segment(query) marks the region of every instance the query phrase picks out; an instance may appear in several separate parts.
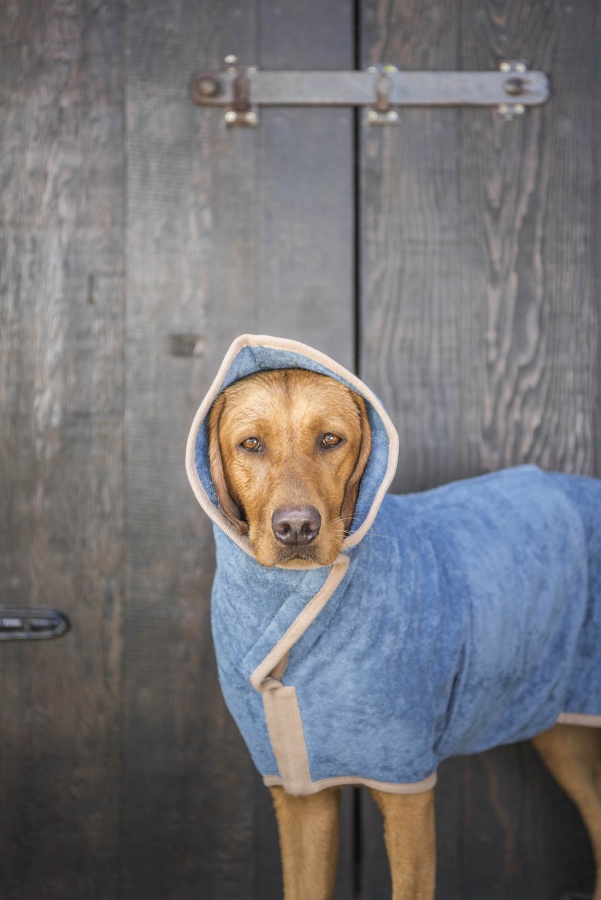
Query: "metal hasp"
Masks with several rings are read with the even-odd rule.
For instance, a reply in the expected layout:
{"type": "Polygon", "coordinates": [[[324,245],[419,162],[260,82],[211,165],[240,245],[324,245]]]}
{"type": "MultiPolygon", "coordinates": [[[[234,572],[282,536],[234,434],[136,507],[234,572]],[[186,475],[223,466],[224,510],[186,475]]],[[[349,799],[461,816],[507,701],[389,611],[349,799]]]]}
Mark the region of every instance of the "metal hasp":
{"type": "Polygon", "coordinates": [[[507,119],[522,115],[528,106],[542,105],[549,97],[548,77],[541,71],[530,71],[524,61],[503,61],[497,71],[465,72],[437,72],[399,71],[392,65],[370,67],[367,71],[260,71],[255,66],[246,67],[238,65],[236,57],[228,56],[224,71],[200,72],[193,75],[190,84],[190,97],[196,105],[225,108],[225,120],[228,125],[257,126],[259,106],[354,106],[367,108],[366,120],[370,124],[394,124],[399,120],[397,107],[440,106],[494,106],[507,119]]]}
{"type": "Polygon", "coordinates": [[[65,634],[70,628],[69,620],[64,613],[53,609],[40,608],[32,609],[20,609],[0,608],[0,641],[7,640],[34,640],[56,638],[65,634]]]}

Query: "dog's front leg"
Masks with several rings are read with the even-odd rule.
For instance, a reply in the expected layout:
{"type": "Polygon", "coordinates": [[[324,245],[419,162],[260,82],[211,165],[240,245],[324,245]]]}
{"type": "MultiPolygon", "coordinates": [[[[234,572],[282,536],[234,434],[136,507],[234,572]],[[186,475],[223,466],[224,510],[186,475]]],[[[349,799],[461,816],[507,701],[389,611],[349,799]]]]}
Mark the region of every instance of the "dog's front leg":
{"type": "Polygon", "coordinates": [[[433,900],[435,889],[435,837],[434,790],[416,794],[393,794],[373,790],[372,794],[384,818],[385,838],[391,873],[393,889],[393,900],[433,900]]]}
{"type": "Polygon", "coordinates": [[[299,797],[288,794],[281,788],[272,788],[272,794],[279,828],[284,882],[284,900],[330,900],[334,890],[338,852],[340,789],[331,788],[312,795],[299,797]]]}

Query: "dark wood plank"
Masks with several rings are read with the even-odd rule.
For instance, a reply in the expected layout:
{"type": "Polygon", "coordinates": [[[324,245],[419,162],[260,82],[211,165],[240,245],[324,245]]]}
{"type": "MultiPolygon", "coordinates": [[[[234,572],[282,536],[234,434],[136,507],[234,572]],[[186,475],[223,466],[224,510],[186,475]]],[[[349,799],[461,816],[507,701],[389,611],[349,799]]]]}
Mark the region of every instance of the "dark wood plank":
{"type": "MultiPolygon", "coordinates": [[[[352,368],[354,361],[355,321],[354,298],[354,153],[353,114],[351,110],[297,109],[263,109],[257,135],[257,173],[261,185],[257,210],[257,324],[260,332],[293,338],[315,346],[352,368]]],[[[354,65],[354,19],[350,0],[335,0],[326,4],[315,0],[299,4],[260,0],[258,63],[262,69],[352,69],[354,65]]],[[[282,894],[280,865],[271,802],[261,784],[256,799],[260,834],[265,836],[255,878],[255,898],[278,898],[282,894]]],[[[346,791],[343,801],[341,821],[341,845],[336,900],[353,897],[354,809],[351,791],[346,791]]]]}
{"type": "MultiPolygon", "coordinates": [[[[382,393],[401,426],[401,487],[416,489],[453,475],[464,475],[528,460],[567,470],[594,472],[599,428],[594,411],[599,392],[599,307],[593,287],[599,269],[593,251],[598,230],[593,192],[599,140],[598,54],[594,51],[599,17],[594,5],[464,3],[451,14],[459,43],[457,60],[464,69],[490,68],[502,58],[526,58],[552,75],[553,97],[546,109],[529,112],[524,121],[505,123],[492,111],[467,110],[455,122],[459,132],[447,131],[451,168],[437,162],[428,171],[436,132],[420,131],[422,111],[411,123],[417,151],[384,150],[388,136],[364,139],[367,174],[363,175],[365,239],[363,337],[363,374],[382,393]],[[427,208],[430,185],[435,235],[451,219],[439,213],[441,191],[436,189],[438,171],[449,193],[456,192],[461,207],[450,227],[454,229],[458,266],[452,262],[445,282],[437,245],[407,262],[405,250],[394,245],[431,232],[427,208]],[[432,356],[428,343],[440,328],[427,300],[417,313],[406,287],[406,270],[427,296],[429,280],[445,288],[444,357],[432,356]],[[391,174],[392,198],[381,188],[380,161],[391,174]],[[430,176],[424,191],[421,169],[430,176]]],[[[528,748],[502,748],[480,759],[449,761],[441,770],[438,790],[439,890],[448,898],[560,896],[561,891],[591,890],[590,851],[580,823],[528,748]]],[[[401,66],[445,67],[431,57],[440,50],[438,41],[418,38],[422,20],[439,20],[439,3],[403,10],[410,17],[400,29],[394,4],[372,4],[365,14],[368,50],[363,59],[393,61],[388,47],[403,39],[410,59],[401,66]]],[[[367,878],[374,896],[386,896],[388,878],[369,810],[364,820],[365,850],[377,879],[367,878]]]]}
{"type": "Polygon", "coordinates": [[[576,809],[543,768],[533,748],[527,743],[493,750],[472,758],[463,766],[463,850],[465,862],[465,888],[461,896],[475,900],[484,896],[493,900],[525,900],[532,897],[564,898],[569,895],[592,896],[594,876],[593,862],[583,824],[576,809]]]}
{"type": "Polygon", "coordinates": [[[0,18],[0,185],[0,405],[3,422],[0,445],[0,605],[54,605],[67,613],[74,628],[57,642],[1,644],[0,666],[3,691],[0,713],[0,895],[16,900],[102,898],[119,896],[121,780],[120,742],[123,491],[123,268],[124,208],[122,6],[77,0],[69,3],[35,0],[5,7],[0,18]]]}
{"type": "MultiPolygon", "coordinates": [[[[591,102],[592,121],[597,123],[601,121],[601,56],[596,54],[596,70],[593,80],[591,102]]],[[[594,420],[594,472],[597,476],[601,476],[601,415],[597,414],[594,420]]],[[[598,350],[596,357],[594,391],[592,399],[592,403],[597,412],[601,407],[601,354],[598,350]]],[[[601,240],[601,206],[600,202],[593,202],[593,216],[591,225],[593,234],[593,247],[599,247],[601,240]]],[[[593,296],[597,298],[601,297],[601,254],[593,253],[593,296]]],[[[593,333],[597,348],[601,348],[601,311],[598,301],[595,305],[596,320],[593,329],[593,333]]],[[[598,139],[593,142],[593,169],[597,173],[601,170],[601,147],[598,139]]],[[[601,38],[601,15],[597,12],[595,26],[591,40],[593,46],[597,47],[601,38]]],[[[595,186],[595,193],[598,197],[598,190],[595,186]]]]}
{"type": "MultiPolygon", "coordinates": [[[[223,705],[216,682],[208,622],[212,558],[210,529],[183,481],[180,450],[193,412],[230,340],[242,331],[287,331],[285,309],[297,310],[301,324],[295,336],[311,340],[318,333],[317,321],[301,325],[307,309],[295,304],[303,289],[299,276],[294,297],[280,275],[266,274],[288,223],[306,219],[306,195],[323,187],[302,181],[276,130],[270,146],[267,122],[258,129],[226,129],[220,111],[199,110],[190,104],[181,84],[195,68],[218,67],[226,53],[235,53],[241,64],[274,64],[268,48],[277,47],[274,21],[295,48],[299,37],[280,10],[206,4],[200,16],[196,4],[178,5],[178,30],[164,34],[164,23],[177,19],[175,8],[159,4],[132,5],[129,15],[128,157],[130,161],[128,266],[129,458],[128,651],[126,669],[130,699],[127,718],[126,892],[130,895],[167,896],[179,881],[218,898],[280,895],[277,847],[268,795],[252,771],[247,754],[223,705]],[[166,336],[171,332],[200,334],[203,354],[195,360],[165,358],[166,336]],[[278,240],[262,225],[266,209],[271,209],[278,240]],[[277,171],[292,173],[292,192],[277,171]],[[267,862],[253,866],[253,854],[267,862]],[[270,831],[270,850],[262,837],[270,831]]],[[[340,250],[335,262],[312,260],[316,241],[311,223],[292,240],[298,271],[313,267],[322,287],[339,270],[340,250]]],[[[325,219],[335,232],[328,245],[353,253],[341,231],[339,203],[335,217],[325,219]]],[[[335,329],[347,360],[352,357],[351,323],[335,329]]],[[[311,25],[324,46],[324,12],[311,25]]],[[[291,151],[303,157],[296,144],[316,140],[300,131],[291,151]]],[[[315,175],[317,162],[313,157],[303,177],[315,175]]],[[[321,345],[335,353],[338,345],[329,347],[319,326],[321,345]]]]}
{"type": "MultiPolygon", "coordinates": [[[[258,265],[261,328],[264,332],[298,339],[324,350],[346,365],[354,364],[354,157],[353,112],[348,109],[263,109],[258,137],[261,193],[258,223],[260,242],[258,265]]],[[[316,0],[299,4],[284,4],[261,0],[260,67],[267,69],[352,69],[354,65],[354,19],[350,0],[338,0],[325,4],[316,0]]]]}
{"type": "MultiPolygon", "coordinates": [[[[454,110],[401,110],[398,126],[361,126],[360,304],[361,308],[360,375],[386,403],[401,437],[401,454],[393,490],[420,490],[459,475],[460,457],[461,368],[459,359],[460,262],[456,128],[459,114],[454,110]]],[[[362,4],[361,65],[391,63],[402,69],[457,69],[458,3],[369,1],[362,4]]],[[[390,881],[379,812],[366,793],[362,800],[362,900],[377,900],[390,896],[390,881]]],[[[446,873],[448,882],[457,877],[446,873]]]]}
{"type": "MultiPolygon", "coordinates": [[[[460,294],[460,272],[458,187],[456,169],[456,110],[401,110],[399,125],[361,127],[361,375],[384,401],[400,433],[402,447],[395,490],[422,489],[449,479],[459,471],[460,378],[458,305],[460,294]]],[[[403,69],[456,69],[457,3],[432,2],[424,3],[370,1],[363,4],[361,65],[388,63],[403,69]]]]}
{"type": "Polygon", "coordinates": [[[220,67],[226,53],[237,52],[243,62],[253,57],[256,30],[253,4],[156,2],[128,4],[128,184],[127,449],[128,459],[127,652],[125,670],[128,699],[125,723],[126,802],[124,824],[125,896],[150,899],[201,896],[237,900],[251,896],[253,872],[253,775],[249,757],[224,705],[218,685],[210,629],[210,591],[214,562],[211,527],[190,491],[184,471],[184,449],[189,425],[229,340],[254,325],[254,132],[242,129],[228,132],[218,111],[202,111],[190,104],[187,81],[197,68],[220,67]],[[169,355],[170,334],[199,334],[198,355],[188,359],[169,355]]]}
{"type": "MultiPolygon", "coordinates": [[[[464,470],[475,472],[531,460],[548,468],[593,473],[595,465],[595,399],[599,394],[599,300],[594,288],[595,244],[594,219],[596,204],[590,186],[596,180],[595,157],[599,140],[598,97],[598,55],[594,38],[598,22],[597,4],[482,4],[463,1],[461,57],[469,69],[502,58],[525,58],[551,75],[553,90],[548,106],[529,112],[523,121],[503,122],[492,111],[479,117],[463,112],[461,127],[462,234],[464,265],[462,334],[464,470]]],[[[463,778],[466,829],[464,843],[466,897],[525,898],[591,891],[592,873],[589,844],[574,811],[526,748],[505,748],[471,762],[463,778]]]]}
{"type": "Polygon", "coordinates": [[[464,420],[466,465],[469,470],[486,470],[530,460],[549,468],[591,473],[594,459],[594,398],[598,385],[597,301],[593,291],[594,234],[591,227],[594,204],[590,186],[595,181],[594,154],[600,131],[593,106],[598,60],[592,39],[597,15],[596,3],[564,5],[465,4],[464,2],[462,55],[466,66],[473,67],[503,56],[528,59],[551,74],[554,89],[548,106],[529,112],[523,121],[507,123],[491,112],[477,118],[466,111],[462,117],[462,230],[466,260],[464,286],[464,420]]]}

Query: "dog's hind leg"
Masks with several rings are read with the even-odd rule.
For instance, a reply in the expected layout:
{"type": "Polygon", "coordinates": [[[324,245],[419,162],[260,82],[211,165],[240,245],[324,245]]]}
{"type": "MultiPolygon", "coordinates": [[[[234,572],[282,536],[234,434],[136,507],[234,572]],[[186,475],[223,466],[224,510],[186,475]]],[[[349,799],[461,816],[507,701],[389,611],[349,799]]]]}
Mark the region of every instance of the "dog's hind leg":
{"type": "Polygon", "coordinates": [[[595,728],[560,724],[533,738],[532,742],[548,768],[559,784],[578,807],[588,832],[592,845],[596,868],[596,883],[593,900],[601,900],[601,731],[595,728]]]}
{"type": "Polygon", "coordinates": [[[372,794],[384,818],[384,830],[393,888],[393,900],[433,900],[435,888],[435,870],[436,866],[435,845],[434,790],[413,794],[395,794],[372,790],[372,794]]]}
{"type": "Polygon", "coordinates": [[[280,788],[272,788],[272,793],[279,830],[284,882],[284,900],[330,900],[333,894],[337,866],[339,825],[340,788],[330,788],[308,796],[292,796],[280,788]]]}

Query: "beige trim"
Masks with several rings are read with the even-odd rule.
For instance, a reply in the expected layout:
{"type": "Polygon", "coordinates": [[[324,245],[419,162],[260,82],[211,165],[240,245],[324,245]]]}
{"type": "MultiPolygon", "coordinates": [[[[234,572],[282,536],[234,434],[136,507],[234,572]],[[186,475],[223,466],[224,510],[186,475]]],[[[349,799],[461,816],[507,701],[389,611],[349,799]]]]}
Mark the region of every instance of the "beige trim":
{"type": "Polygon", "coordinates": [[[280,775],[280,782],[289,794],[300,795],[312,793],[309,761],[295,687],[279,685],[262,693],[267,727],[280,775]]]}
{"type": "Polygon", "coordinates": [[[187,441],[185,461],[188,478],[196,498],[207,515],[246,553],[254,558],[248,542],[215,506],[202,485],[195,464],[195,448],[198,431],[203,420],[220,390],[231,365],[238,354],[244,347],[268,347],[302,354],[340,375],[371,403],[378,413],[385,427],[389,440],[389,452],[386,472],[367,517],[359,529],[343,541],[342,549],[353,547],[361,540],[372,524],[396,471],[399,449],[398,433],[380,401],[364,383],[344,367],[324,354],[300,342],[282,338],[246,334],[237,338],[229,348],[214,380],[194,417],[187,441]]]}
{"type": "Polygon", "coordinates": [[[197,471],[195,461],[195,451],[197,435],[202,422],[219,392],[232,363],[238,353],[246,343],[242,342],[242,338],[238,338],[230,347],[207,394],[201,403],[193,419],[186,446],[185,463],[186,470],[191,487],[198,501],[205,512],[237,546],[250,556],[254,558],[248,542],[226,518],[214,504],[205,490],[197,471]]]}
{"type": "Polygon", "coordinates": [[[349,565],[349,558],[341,553],[332,566],[331,570],[323,586],[307,604],[284,634],[268,654],[252,673],[250,679],[251,685],[260,693],[274,688],[274,676],[277,668],[283,659],[312,623],[323,609],[343,579],[349,565]]]}
{"type": "Polygon", "coordinates": [[[349,565],[349,558],[341,554],[335,562],[322,588],[307,604],[281,638],[251,675],[250,680],[252,686],[262,694],[268,734],[280,775],[279,783],[283,785],[288,793],[302,795],[313,793],[308,756],[296,690],[293,686],[283,686],[279,680],[284,674],[290,649],[299,639],[323,609],[344,577],[349,565]]]}
{"type": "Polygon", "coordinates": [[[569,713],[561,713],[557,720],[557,724],[567,724],[601,728],[601,715],[569,713]]]}
{"type": "Polygon", "coordinates": [[[271,673],[271,677],[275,680],[279,682],[282,678],[285,673],[288,663],[289,657],[289,653],[286,653],[278,663],[271,673]]]}
{"type": "MultiPolygon", "coordinates": [[[[362,786],[388,793],[399,794],[416,794],[431,790],[435,787],[437,780],[437,775],[435,771],[427,778],[419,782],[411,783],[394,783],[380,782],[376,780],[351,776],[346,778],[345,776],[323,779],[309,783],[309,790],[302,790],[303,794],[313,794],[331,787],[350,785],[362,786]]],[[[265,785],[269,787],[281,786],[289,792],[282,779],[277,776],[265,776],[263,780],[265,785]]]]}

